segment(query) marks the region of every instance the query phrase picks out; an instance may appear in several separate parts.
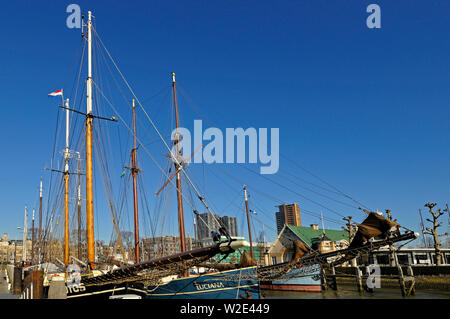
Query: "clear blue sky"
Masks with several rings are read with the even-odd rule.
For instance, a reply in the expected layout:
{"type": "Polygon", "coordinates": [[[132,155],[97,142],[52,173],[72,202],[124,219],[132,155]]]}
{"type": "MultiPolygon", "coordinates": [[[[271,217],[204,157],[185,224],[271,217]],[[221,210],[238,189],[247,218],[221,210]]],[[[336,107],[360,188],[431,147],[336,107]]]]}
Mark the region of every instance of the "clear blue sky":
{"type": "MultiPolygon", "coordinates": [[[[0,12],[0,56],[1,118],[0,231],[18,237],[16,227],[22,225],[24,205],[37,208],[38,184],[50,162],[54,138],[57,101],[47,97],[48,93],[63,87],[70,91],[73,80],[71,70],[80,41],[80,30],[66,28],[66,6],[71,3],[79,4],[83,12],[93,11],[98,32],[141,100],[148,100],[161,89],[170,86],[170,72],[177,72],[177,81],[216,127],[280,127],[280,152],[372,209],[391,209],[395,217],[408,228],[418,229],[418,210],[428,201],[437,202],[442,209],[450,199],[450,78],[450,36],[450,1],[260,1],[24,1],[3,3],[0,12]],[[381,7],[381,29],[368,29],[366,7],[375,2],[381,7]]],[[[256,184],[283,201],[300,203],[301,207],[337,220],[341,217],[285,189],[265,185],[259,176],[236,173],[250,186],[256,184]]],[[[239,195],[239,183],[235,183],[236,190],[220,186],[217,191],[208,187],[206,193],[220,209],[239,195]]],[[[333,202],[325,202],[325,206],[361,222],[363,216],[359,211],[333,202]]],[[[320,182],[281,157],[280,169],[316,183],[320,182]]],[[[253,193],[252,199],[259,208],[272,215],[278,203],[253,193]]],[[[193,119],[202,118],[183,105],[181,97],[180,106],[184,126],[191,126],[193,119]]],[[[111,233],[110,222],[105,222],[96,229],[106,239],[111,233]]],[[[322,199],[299,187],[296,192],[322,203],[322,199]]],[[[259,218],[274,229],[275,217],[260,214],[259,218]]],[[[303,215],[305,225],[321,222],[312,216],[303,215]]],[[[240,168],[224,165],[219,167],[233,173],[240,168]]],[[[143,173],[159,182],[160,177],[152,177],[150,168],[143,173]]],[[[341,227],[325,221],[327,229],[341,227]]],[[[149,195],[157,189],[156,185],[148,188],[149,195]]],[[[283,176],[272,177],[283,184],[283,176]]],[[[266,228],[270,240],[275,235],[266,228]]]]}

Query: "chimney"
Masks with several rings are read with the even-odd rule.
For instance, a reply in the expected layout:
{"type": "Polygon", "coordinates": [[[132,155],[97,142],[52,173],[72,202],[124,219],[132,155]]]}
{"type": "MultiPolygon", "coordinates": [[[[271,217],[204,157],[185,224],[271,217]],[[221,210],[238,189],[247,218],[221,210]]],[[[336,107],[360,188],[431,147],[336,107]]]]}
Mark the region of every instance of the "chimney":
{"type": "Polygon", "coordinates": [[[319,230],[318,224],[311,224],[310,227],[315,230],[319,230]]]}

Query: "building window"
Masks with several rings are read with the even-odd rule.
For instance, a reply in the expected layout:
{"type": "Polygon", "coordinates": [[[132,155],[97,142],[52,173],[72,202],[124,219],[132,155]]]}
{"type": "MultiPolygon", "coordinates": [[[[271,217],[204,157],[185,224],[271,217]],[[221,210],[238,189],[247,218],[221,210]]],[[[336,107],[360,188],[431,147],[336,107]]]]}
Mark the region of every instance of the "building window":
{"type": "Polygon", "coordinates": [[[376,256],[377,262],[377,264],[388,265],[389,263],[389,256],[386,254],[381,254],[376,256]]]}
{"type": "Polygon", "coordinates": [[[429,262],[428,258],[426,254],[417,254],[415,255],[416,263],[419,264],[428,264],[429,262]]]}
{"type": "Polygon", "coordinates": [[[272,257],[272,264],[276,264],[277,263],[276,258],[277,257],[272,257]]]}
{"type": "Polygon", "coordinates": [[[404,254],[398,254],[398,260],[399,264],[407,265],[409,264],[409,260],[408,255],[404,254]]]}

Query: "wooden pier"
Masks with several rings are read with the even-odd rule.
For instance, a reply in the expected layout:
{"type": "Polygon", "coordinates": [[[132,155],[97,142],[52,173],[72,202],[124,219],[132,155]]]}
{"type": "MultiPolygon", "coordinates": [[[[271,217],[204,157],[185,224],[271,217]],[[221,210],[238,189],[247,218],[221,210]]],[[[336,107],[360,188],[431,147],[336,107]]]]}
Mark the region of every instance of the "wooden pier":
{"type": "Polygon", "coordinates": [[[387,280],[396,280],[401,293],[404,297],[415,295],[415,279],[411,265],[407,267],[407,275],[405,276],[401,267],[398,267],[398,275],[375,275],[369,273],[368,267],[363,267],[357,266],[355,267],[344,267],[348,268],[348,272],[353,272],[353,274],[349,273],[338,273],[334,267],[330,268],[329,272],[323,272],[323,289],[329,289],[338,290],[338,278],[347,279],[347,284],[353,281],[359,293],[370,292],[375,292],[377,288],[368,286],[367,283],[369,279],[378,279],[381,286],[387,280]]]}

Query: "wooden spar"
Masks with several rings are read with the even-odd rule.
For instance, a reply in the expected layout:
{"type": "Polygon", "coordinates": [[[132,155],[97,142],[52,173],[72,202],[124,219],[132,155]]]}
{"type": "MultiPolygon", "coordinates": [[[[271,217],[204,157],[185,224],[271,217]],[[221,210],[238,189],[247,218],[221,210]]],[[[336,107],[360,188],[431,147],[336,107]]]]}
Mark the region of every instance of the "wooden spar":
{"type": "Polygon", "coordinates": [[[179,231],[180,239],[180,244],[181,252],[186,252],[185,236],[185,232],[183,210],[182,198],[181,187],[181,177],[180,164],[178,161],[180,153],[180,148],[179,141],[180,143],[179,124],[179,119],[177,103],[176,92],[176,88],[175,73],[172,73],[172,83],[174,102],[176,122],[176,135],[174,143],[175,145],[174,149],[175,153],[174,155],[176,159],[175,164],[175,171],[177,171],[176,180],[177,195],[178,211],[179,231]]]}
{"type": "Polygon", "coordinates": [[[67,270],[69,263],[69,109],[68,111],[69,105],[69,99],[66,99],[66,145],[64,153],[64,159],[65,163],[64,176],[65,189],[64,193],[65,209],[65,226],[64,239],[65,244],[64,249],[64,264],[67,270]]]}
{"type": "Polygon", "coordinates": [[[93,173],[92,150],[92,126],[93,122],[92,107],[92,34],[91,30],[92,26],[92,15],[91,11],[88,11],[87,37],[88,45],[88,74],[86,86],[87,88],[87,102],[86,135],[86,200],[87,246],[87,259],[91,269],[94,269],[95,257],[94,224],[93,205],[93,173]]]}
{"type": "Polygon", "coordinates": [[[81,246],[81,201],[82,203],[81,196],[81,162],[80,153],[78,153],[78,175],[77,196],[77,255],[78,259],[82,259],[81,246]]]}
{"type": "Polygon", "coordinates": [[[234,251],[244,246],[241,241],[234,241],[231,243],[225,243],[217,244],[213,246],[198,248],[184,252],[182,252],[172,255],[153,259],[129,266],[127,266],[105,274],[93,277],[82,277],[81,282],[86,286],[97,284],[106,284],[121,281],[126,281],[128,277],[130,281],[135,281],[135,275],[140,271],[147,269],[162,267],[173,264],[178,262],[183,263],[196,258],[211,257],[219,253],[226,254],[234,251]]]}
{"type": "Polygon", "coordinates": [[[64,243],[65,243],[64,248],[64,264],[66,268],[68,267],[69,263],[69,189],[69,174],[65,172],[64,176],[65,188],[64,196],[65,202],[65,212],[64,243]]]}
{"type": "Polygon", "coordinates": [[[78,259],[82,259],[81,244],[81,189],[80,184],[78,184],[77,199],[77,214],[78,228],[77,232],[78,238],[77,243],[78,259]]]}
{"type": "Polygon", "coordinates": [[[250,256],[254,259],[253,247],[252,242],[252,237],[250,220],[249,211],[248,201],[248,197],[246,187],[246,185],[245,184],[243,188],[244,192],[244,195],[246,211],[248,227],[249,240],[250,246],[250,256]]]}
{"type": "Polygon", "coordinates": [[[135,233],[134,231],[135,239],[135,262],[138,263],[140,262],[140,258],[139,235],[139,228],[138,211],[137,188],[137,176],[138,172],[136,156],[136,151],[137,147],[136,142],[136,130],[135,107],[135,101],[133,98],[133,104],[132,108],[133,112],[133,127],[134,143],[134,147],[131,152],[132,154],[132,165],[133,187],[134,209],[134,227],[135,233]]]}
{"type": "Polygon", "coordinates": [[[179,170],[174,172],[167,180],[163,186],[156,192],[157,197],[159,194],[170,181],[178,172],[181,169],[187,164],[187,160],[188,160],[193,156],[194,156],[197,151],[203,146],[201,145],[199,145],[192,155],[183,163],[179,166],[179,170]]]}

